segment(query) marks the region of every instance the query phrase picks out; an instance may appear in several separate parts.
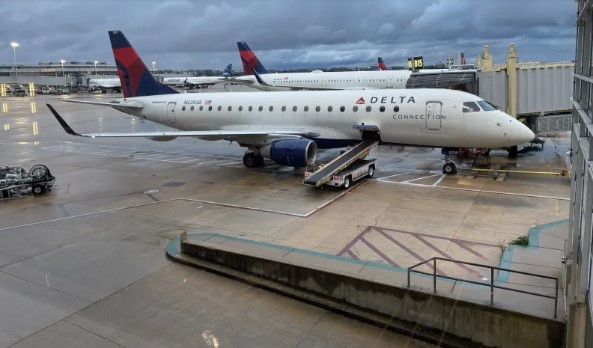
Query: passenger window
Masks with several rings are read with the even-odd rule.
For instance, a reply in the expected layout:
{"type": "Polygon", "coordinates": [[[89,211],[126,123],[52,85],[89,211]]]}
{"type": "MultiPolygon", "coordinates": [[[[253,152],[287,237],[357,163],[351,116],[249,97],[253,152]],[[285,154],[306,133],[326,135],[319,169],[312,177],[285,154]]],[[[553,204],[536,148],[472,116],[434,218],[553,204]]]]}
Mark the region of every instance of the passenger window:
{"type": "Polygon", "coordinates": [[[269,109],[270,112],[274,111],[273,110],[273,106],[270,106],[269,109]]]}
{"type": "Polygon", "coordinates": [[[238,109],[238,111],[242,111],[243,107],[244,106],[239,106],[238,109]]]}
{"type": "Polygon", "coordinates": [[[253,108],[252,106],[249,106],[248,109],[249,112],[251,112],[253,108]]]}
{"type": "Polygon", "coordinates": [[[282,112],[286,111],[286,106],[282,106],[281,111],[282,109],[282,112]]]}
{"type": "Polygon", "coordinates": [[[366,109],[367,112],[369,112],[373,109],[372,108],[371,106],[367,106],[366,109]]]}
{"type": "Polygon", "coordinates": [[[399,110],[399,106],[394,106],[394,112],[398,112],[399,110]]]}
{"type": "Polygon", "coordinates": [[[228,111],[232,111],[232,106],[228,106],[228,111]]]}
{"type": "Polygon", "coordinates": [[[316,106],[316,111],[319,112],[321,108],[319,107],[321,106],[316,106]]]}
{"type": "Polygon", "coordinates": [[[309,107],[307,106],[305,106],[304,109],[305,112],[308,112],[309,111],[309,107]]]}
{"type": "Polygon", "coordinates": [[[296,112],[297,110],[297,106],[293,106],[293,112],[296,112]]]}
{"type": "Polygon", "coordinates": [[[199,111],[203,111],[203,106],[200,106],[199,109],[199,111]]]}
{"type": "Polygon", "coordinates": [[[353,112],[357,112],[358,110],[358,106],[353,106],[353,112]]]}
{"type": "Polygon", "coordinates": [[[472,112],[476,112],[480,111],[480,109],[478,105],[474,102],[464,102],[463,105],[463,112],[466,113],[472,112]]]}
{"type": "Polygon", "coordinates": [[[218,106],[218,111],[221,111],[222,110],[222,106],[218,106]]]}
{"type": "Polygon", "coordinates": [[[209,106],[208,110],[211,111],[212,111],[212,108],[214,107],[210,106],[209,106]]]}
{"type": "Polygon", "coordinates": [[[341,112],[344,112],[345,111],[345,107],[343,106],[341,106],[340,109],[341,112]]]}
{"type": "Polygon", "coordinates": [[[385,110],[385,106],[380,106],[380,112],[384,112],[385,110]]]}
{"type": "Polygon", "coordinates": [[[334,109],[333,108],[332,106],[328,106],[328,112],[330,112],[334,109]]]}
{"type": "Polygon", "coordinates": [[[192,110],[190,111],[194,111],[194,106],[192,105],[190,109],[192,110]]]}
{"type": "Polygon", "coordinates": [[[262,110],[263,112],[263,106],[259,106],[258,110],[261,112],[262,110]]]}
{"type": "Polygon", "coordinates": [[[186,110],[186,106],[184,106],[186,105],[182,106],[182,111],[185,111],[186,110]]]}

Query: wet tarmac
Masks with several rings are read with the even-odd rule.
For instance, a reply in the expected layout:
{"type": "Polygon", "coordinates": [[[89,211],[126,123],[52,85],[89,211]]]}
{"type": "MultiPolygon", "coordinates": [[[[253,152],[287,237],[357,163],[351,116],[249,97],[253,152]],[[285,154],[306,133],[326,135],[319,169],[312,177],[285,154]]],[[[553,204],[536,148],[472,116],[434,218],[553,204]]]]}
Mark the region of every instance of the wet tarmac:
{"type": "MultiPolygon", "coordinates": [[[[430,257],[440,256],[494,265],[500,264],[502,245],[527,232],[530,227],[568,218],[570,178],[545,175],[512,174],[498,176],[468,171],[449,177],[440,174],[441,158],[439,150],[380,146],[373,154],[379,161],[376,176],[348,192],[332,189],[319,190],[301,185],[302,173],[268,162],[265,169],[246,169],[242,164],[243,150],[235,144],[185,139],[162,143],[141,139],[85,139],[66,135],[44,105],[50,101],[75,130],[82,132],[117,132],[148,131],[166,128],[128,116],[112,109],[57,101],[58,97],[41,96],[33,98],[4,98],[0,115],[1,164],[46,164],[57,178],[55,189],[47,195],[0,202],[0,347],[65,346],[111,347],[182,346],[273,346],[284,347],[339,346],[397,346],[422,347],[426,344],[231,280],[172,263],[165,258],[165,244],[183,231],[212,232],[389,264],[405,268],[430,257]]],[[[568,138],[547,139],[543,150],[524,153],[510,167],[551,172],[564,166],[568,138]]],[[[479,271],[446,265],[439,272],[466,278],[480,277],[479,271]]],[[[507,165],[504,151],[493,152],[492,159],[507,165]]],[[[328,151],[319,157],[330,159],[336,151],[328,151]]],[[[93,97],[104,101],[117,95],[93,97]]]]}

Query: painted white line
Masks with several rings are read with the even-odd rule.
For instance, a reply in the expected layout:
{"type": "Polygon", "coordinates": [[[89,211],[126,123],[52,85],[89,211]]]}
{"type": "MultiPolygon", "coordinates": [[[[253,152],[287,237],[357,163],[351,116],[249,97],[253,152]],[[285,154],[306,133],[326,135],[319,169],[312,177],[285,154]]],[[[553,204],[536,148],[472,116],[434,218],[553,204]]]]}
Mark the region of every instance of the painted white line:
{"type": "Polygon", "coordinates": [[[444,179],[446,176],[447,175],[443,174],[442,175],[436,182],[432,184],[432,186],[436,186],[440,185],[440,184],[444,179]]]}
{"type": "Polygon", "coordinates": [[[375,180],[378,180],[384,179],[391,178],[403,175],[409,174],[411,173],[405,172],[407,173],[402,173],[391,175],[380,177],[375,180]]]}
{"type": "Polygon", "coordinates": [[[13,226],[8,227],[0,228],[0,231],[2,231],[19,228],[34,226],[46,223],[56,222],[69,220],[84,217],[97,215],[107,213],[120,211],[128,209],[141,207],[174,201],[178,199],[169,199],[171,200],[166,200],[146,203],[137,205],[111,209],[100,211],[82,214],[61,218],[53,219],[25,224],[13,226]]]}
{"type": "Polygon", "coordinates": [[[367,179],[367,181],[373,181],[377,182],[390,184],[394,185],[411,186],[426,188],[437,189],[443,189],[465,191],[470,192],[485,193],[524,197],[537,198],[559,200],[566,201],[570,201],[570,198],[529,194],[515,193],[510,192],[494,191],[476,189],[439,186],[411,183],[389,181],[387,180],[371,179],[367,179]]]}
{"type": "Polygon", "coordinates": [[[307,217],[309,213],[305,214],[301,214],[281,211],[269,209],[245,206],[227,203],[223,203],[203,200],[186,198],[176,198],[179,200],[189,201],[214,205],[236,208],[255,211],[271,213],[299,217],[307,217]]]}
{"type": "Polygon", "coordinates": [[[441,175],[443,174],[436,174],[434,175],[433,175],[417,178],[404,181],[401,182],[403,183],[410,183],[412,182],[421,180],[441,175]]]}

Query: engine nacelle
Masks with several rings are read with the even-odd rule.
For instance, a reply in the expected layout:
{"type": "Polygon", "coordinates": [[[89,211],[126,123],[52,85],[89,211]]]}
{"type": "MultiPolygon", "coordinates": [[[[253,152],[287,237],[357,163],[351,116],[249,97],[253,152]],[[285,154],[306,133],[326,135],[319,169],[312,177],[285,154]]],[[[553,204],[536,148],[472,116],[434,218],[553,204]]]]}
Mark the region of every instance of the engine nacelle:
{"type": "Polygon", "coordinates": [[[314,141],[307,139],[285,139],[283,140],[277,140],[268,145],[261,148],[261,155],[272,160],[278,164],[283,165],[297,167],[302,167],[314,164],[317,152],[317,146],[314,141]]]}

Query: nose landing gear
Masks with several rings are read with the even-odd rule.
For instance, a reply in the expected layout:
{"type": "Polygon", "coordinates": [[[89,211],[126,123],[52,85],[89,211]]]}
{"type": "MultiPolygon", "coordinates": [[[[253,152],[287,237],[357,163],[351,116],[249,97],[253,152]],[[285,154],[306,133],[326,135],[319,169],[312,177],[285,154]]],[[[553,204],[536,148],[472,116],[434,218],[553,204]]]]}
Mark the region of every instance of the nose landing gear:
{"type": "Polygon", "coordinates": [[[455,164],[452,162],[448,161],[443,165],[442,170],[443,174],[455,174],[457,173],[457,169],[455,164]]]}

